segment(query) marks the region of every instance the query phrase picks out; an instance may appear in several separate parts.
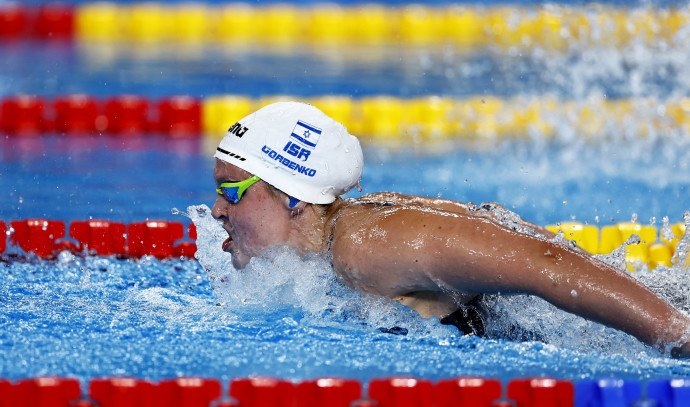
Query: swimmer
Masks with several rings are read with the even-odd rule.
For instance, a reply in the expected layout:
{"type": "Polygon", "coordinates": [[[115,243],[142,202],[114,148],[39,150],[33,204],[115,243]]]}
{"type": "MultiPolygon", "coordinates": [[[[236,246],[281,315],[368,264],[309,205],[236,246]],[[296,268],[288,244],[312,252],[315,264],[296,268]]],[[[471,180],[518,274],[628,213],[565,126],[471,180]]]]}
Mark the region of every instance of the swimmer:
{"type": "Polygon", "coordinates": [[[356,199],[344,199],[340,196],[359,184],[363,167],[363,156],[358,140],[341,125],[313,106],[295,102],[279,102],[267,106],[244,118],[230,128],[215,152],[214,177],[218,194],[211,213],[230,235],[222,244],[223,250],[232,254],[233,266],[243,269],[253,257],[258,257],[269,247],[285,244],[301,253],[324,252],[331,254],[333,270],[346,285],[361,292],[392,298],[413,309],[426,318],[435,316],[467,333],[481,333],[483,329],[477,313],[468,313],[481,294],[526,294],[538,296],[563,310],[631,334],[644,343],[662,350],[671,345],[673,357],[690,357],[690,319],[627,274],[570,245],[548,240],[553,234],[522,219],[494,204],[476,206],[448,200],[385,192],[369,194],[356,199]]]}

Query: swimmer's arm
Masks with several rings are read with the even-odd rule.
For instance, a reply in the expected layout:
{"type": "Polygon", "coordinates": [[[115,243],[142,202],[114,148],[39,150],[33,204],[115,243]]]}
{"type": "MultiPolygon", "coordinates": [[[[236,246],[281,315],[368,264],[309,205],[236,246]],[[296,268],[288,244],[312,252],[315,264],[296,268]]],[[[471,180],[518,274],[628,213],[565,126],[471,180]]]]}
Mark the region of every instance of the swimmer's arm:
{"type": "Polygon", "coordinates": [[[648,345],[661,346],[671,342],[688,341],[685,331],[690,327],[690,319],[667,303],[646,287],[625,273],[588,255],[565,246],[515,232],[494,224],[486,223],[480,227],[464,228],[465,238],[443,250],[447,256],[438,256],[430,270],[438,270],[436,277],[454,287],[463,287],[486,293],[510,292],[536,295],[564,310],[631,334],[648,345]],[[492,234],[488,240],[485,234],[492,234]]]}
{"type": "Polygon", "coordinates": [[[343,229],[334,246],[334,265],[345,277],[346,282],[362,291],[392,297],[418,291],[440,291],[445,288],[486,293],[520,293],[536,295],[564,310],[631,334],[647,344],[660,346],[677,341],[689,342],[684,331],[690,327],[690,319],[664,301],[647,288],[624,273],[590,256],[567,247],[505,228],[488,219],[460,215],[452,216],[409,210],[401,210],[378,219],[376,233],[368,233],[370,226],[360,226],[361,232],[343,229]],[[352,244],[353,237],[357,237],[356,244],[352,244]]]}

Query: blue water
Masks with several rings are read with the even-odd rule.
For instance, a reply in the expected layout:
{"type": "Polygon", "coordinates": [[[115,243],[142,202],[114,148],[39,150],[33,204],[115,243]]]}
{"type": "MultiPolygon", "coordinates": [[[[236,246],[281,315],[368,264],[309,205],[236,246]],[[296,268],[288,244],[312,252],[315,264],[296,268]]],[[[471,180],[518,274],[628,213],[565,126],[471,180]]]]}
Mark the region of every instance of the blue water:
{"type": "MultiPolygon", "coordinates": [[[[489,298],[490,305],[500,313],[488,324],[490,339],[463,337],[434,320],[425,320],[401,306],[352,292],[339,284],[325,259],[278,250],[238,274],[229,265],[227,255],[221,251],[216,223],[198,213],[215,199],[211,155],[216,143],[195,139],[172,140],[151,136],[125,140],[99,135],[84,137],[52,135],[36,138],[0,137],[0,220],[47,218],[67,221],[102,218],[125,222],[160,219],[190,222],[172,210],[189,211],[198,223],[201,266],[196,260],[125,260],[75,256],[65,252],[52,262],[28,258],[10,247],[0,264],[0,377],[17,378],[54,374],[88,379],[97,376],[128,375],[156,379],[186,375],[228,378],[260,374],[296,379],[335,375],[360,379],[405,374],[434,379],[459,375],[479,375],[502,378],[548,375],[572,380],[610,376],[639,379],[690,376],[690,362],[674,361],[628,336],[556,310],[548,304],[532,297],[489,298]],[[527,341],[504,336],[512,325],[522,326],[540,339],[527,341]],[[377,328],[407,328],[408,335],[392,335],[377,328]]],[[[156,97],[181,93],[199,97],[227,93],[259,97],[278,93],[307,97],[325,94],[414,96],[432,94],[460,97],[473,95],[522,96],[546,95],[587,105],[589,98],[669,98],[689,95],[687,49],[682,40],[667,47],[636,44],[624,49],[587,48],[556,55],[537,50],[511,56],[493,48],[469,55],[452,50],[388,49],[378,58],[357,57],[353,49],[338,56],[303,47],[289,52],[170,48],[148,53],[136,47],[100,48],[82,44],[0,44],[0,96],[31,92],[48,97],[79,91],[98,96],[133,93],[156,97]]],[[[587,142],[564,120],[556,121],[554,140],[534,135],[523,140],[492,141],[488,147],[457,143],[442,148],[414,145],[392,149],[366,144],[362,194],[386,190],[474,202],[495,201],[541,226],[571,219],[602,226],[633,219],[660,227],[662,217],[676,224],[690,208],[690,140],[680,127],[641,137],[636,124],[610,128],[595,141],[587,142]]],[[[634,275],[685,312],[690,312],[689,271],[679,268],[652,272],[639,268],[634,275]]]]}
{"type": "MultiPolygon", "coordinates": [[[[394,151],[365,144],[365,167],[362,182],[363,193],[387,190],[427,196],[440,196],[465,202],[497,202],[518,213],[527,220],[543,225],[572,220],[603,226],[637,218],[645,224],[668,217],[671,223],[681,222],[683,213],[689,209],[688,195],[690,183],[690,141],[680,137],[672,140],[638,140],[634,143],[624,142],[599,143],[594,146],[575,142],[496,141],[489,151],[478,152],[470,147],[459,145],[440,153],[411,148],[394,151]]],[[[82,137],[47,136],[20,140],[8,139],[0,140],[0,219],[50,218],[67,221],[93,218],[129,222],[151,219],[180,220],[170,210],[204,203],[211,205],[216,196],[211,173],[213,165],[211,143],[195,139],[170,140],[157,137],[143,137],[128,141],[106,136],[82,137]]],[[[348,196],[358,196],[353,190],[348,196]]]]}
{"type": "Polygon", "coordinates": [[[71,93],[85,93],[97,96],[140,94],[155,98],[178,94],[200,97],[222,94],[234,94],[255,97],[279,94],[307,97],[326,94],[339,94],[360,97],[381,94],[404,97],[427,95],[441,95],[459,98],[478,95],[508,96],[549,95],[565,100],[583,100],[595,96],[613,99],[636,97],[653,97],[660,100],[687,95],[689,85],[684,75],[689,58],[687,32],[680,29],[680,34],[670,44],[659,40],[651,47],[635,41],[623,48],[573,44],[567,52],[545,52],[542,48],[512,50],[509,54],[504,48],[489,48],[472,51],[450,47],[352,47],[334,48],[301,44],[286,48],[276,48],[264,44],[248,47],[234,47],[230,45],[169,44],[69,43],[0,42],[0,51],[4,57],[0,63],[0,96],[27,93],[49,97],[71,93]]]}
{"type": "MultiPolygon", "coordinates": [[[[271,261],[256,261],[245,272],[234,272],[219,245],[224,237],[213,240],[214,222],[201,218],[199,247],[206,269],[194,261],[144,259],[135,261],[61,255],[57,261],[15,260],[11,247],[0,265],[0,364],[0,377],[16,378],[55,374],[89,378],[107,375],[130,375],[155,379],[184,375],[227,378],[266,374],[295,380],[333,374],[364,380],[402,373],[433,379],[468,374],[502,378],[547,375],[571,379],[611,376],[644,379],[690,374],[690,362],[674,361],[622,334],[559,311],[539,299],[528,297],[492,298],[492,305],[502,316],[488,325],[494,339],[459,337],[455,331],[384,300],[360,296],[339,285],[325,259],[299,259],[295,253],[277,252],[271,261]],[[515,323],[539,334],[540,341],[526,341],[501,336],[515,323]],[[386,334],[377,329],[400,326],[410,331],[406,336],[386,334]]],[[[676,163],[631,156],[638,148],[608,145],[596,150],[552,144],[535,154],[533,143],[510,142],[484,154],[460,149],[442,154],[407,150],[396,152],[367,146],[363,193],[389,190],[473,201],[494,200],[542,225],[572,218],[601,225],[627,220],[636,213],[644,224],[647,218],[668,216],[675,224],[687,208],[688,173],[676,174],[672,167],[685,165],[685,153],[677,152],[676,163]]],[[[69,221],[94,217],[130,222],[151,218],[190,222],[186,217],[171,213],[174,207],[186,212],[187,205],[211,205],[214,198],[210,153],[199,140],[146,140],[124,145],[103,136],[91,139],[55,137],[38,140],[3,141],[0,218],[6,220],[40,217],[69,221]]],[[[690,310],[690,278],[684,269],[661,272],[638,271],[637,275],[683,309],[690,310]]]]}

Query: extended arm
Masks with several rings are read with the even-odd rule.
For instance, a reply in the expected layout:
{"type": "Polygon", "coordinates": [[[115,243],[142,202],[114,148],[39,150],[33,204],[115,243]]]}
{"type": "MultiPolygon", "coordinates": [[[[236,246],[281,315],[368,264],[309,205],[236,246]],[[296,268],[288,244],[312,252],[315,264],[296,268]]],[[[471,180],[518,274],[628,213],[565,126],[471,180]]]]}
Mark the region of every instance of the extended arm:
{"type": "Polygon", "coordinates": [[[690,319],[630,276],[580,251],[503,227],[491,219],[441,211],[428,208],[396,207],[374,212],[361,210],[351,218],[352,223],[339,242],[334,264],[349,278],[352,285],[362,290],[391,297],[417,291],[439,291],[444,286],[458,290],[491,293],[522,293],[536,295],[567,311],[631,334],[649,345],[662,346],[671,342],[688,342],[686,330],[690,327],[690,319]]]}

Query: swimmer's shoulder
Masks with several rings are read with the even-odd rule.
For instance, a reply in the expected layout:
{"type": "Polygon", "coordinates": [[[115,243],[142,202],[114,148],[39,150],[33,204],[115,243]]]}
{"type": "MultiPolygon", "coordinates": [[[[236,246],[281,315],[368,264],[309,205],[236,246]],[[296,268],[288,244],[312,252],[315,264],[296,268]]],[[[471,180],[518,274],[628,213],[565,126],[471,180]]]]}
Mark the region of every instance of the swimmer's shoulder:
{"type": "Polygon", "coordinates": [[[389,205],[401,205],[409,207],[421,207],[458,214],[469,214],[473,205],[458,201],[436,197],[429,197],[413,195],[408,195],[392,192],[381,192],[364,195],[355,201],[360,204],[389,205]]]}
{"type": "Polygon", "coordinates": [[[385,243],[386,220],[390,214],[403,210],[403,206],[397,204],[392,198],[400,194],[386,193],[370,194],[357,198],[344,199],[330,220],[330,230],[329,247],[335,256],[341,255],[348,257],[361,255],[361,251],[385,243]],[[382,232],[377,235],[376,231],[382,232]]]}
{"type": "Polygon", "coordinates": [[[348,202],[353,205],[382,205],[389,206],[399,204],[403,204],[411,200],[410,196],[394,192],[378,192],[364,195],[358,198],[349,199],[348,202]]]}

